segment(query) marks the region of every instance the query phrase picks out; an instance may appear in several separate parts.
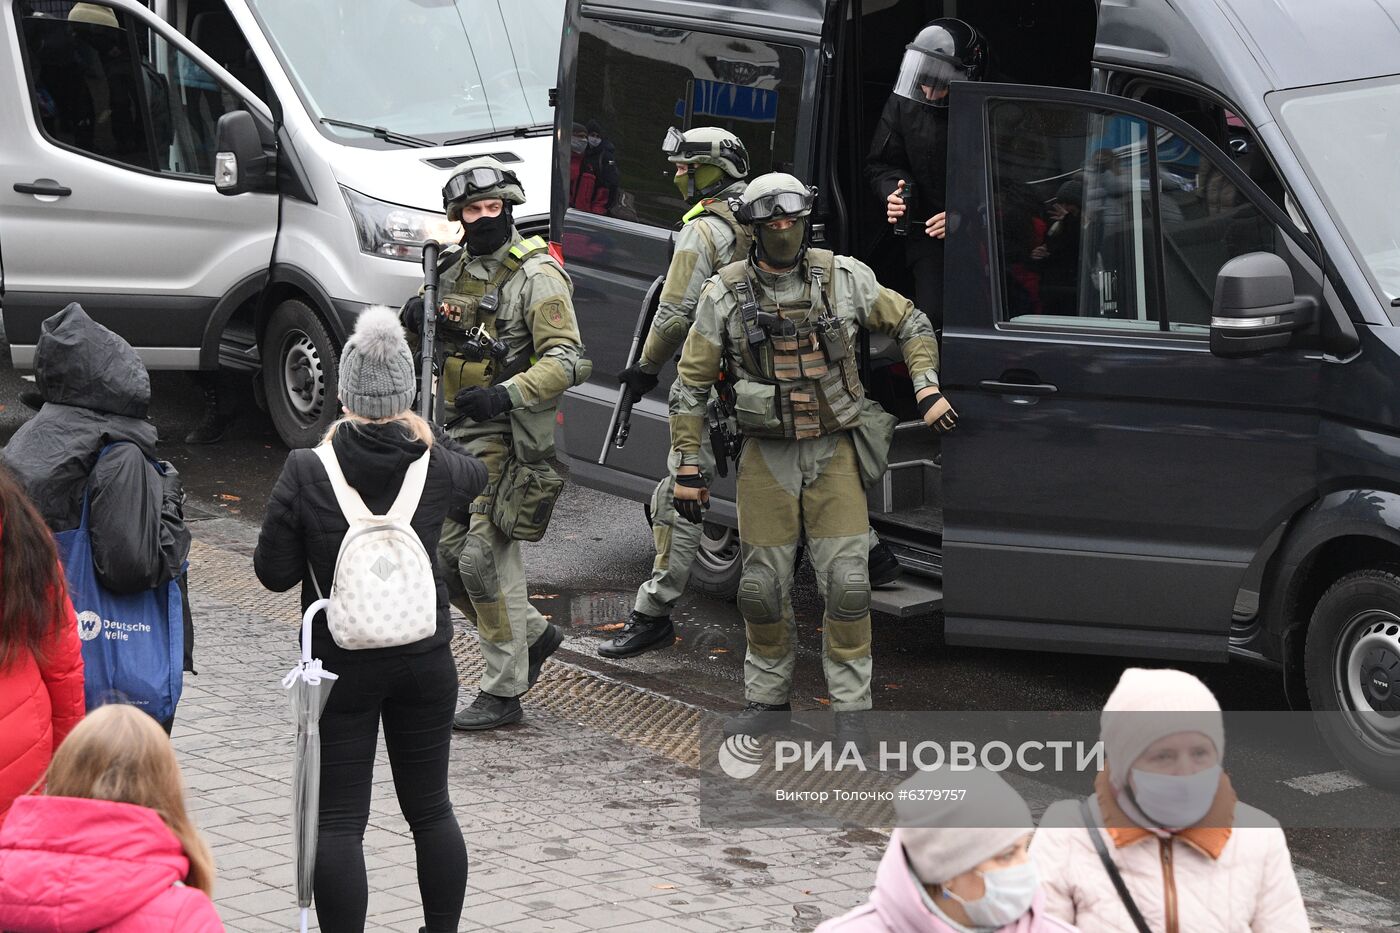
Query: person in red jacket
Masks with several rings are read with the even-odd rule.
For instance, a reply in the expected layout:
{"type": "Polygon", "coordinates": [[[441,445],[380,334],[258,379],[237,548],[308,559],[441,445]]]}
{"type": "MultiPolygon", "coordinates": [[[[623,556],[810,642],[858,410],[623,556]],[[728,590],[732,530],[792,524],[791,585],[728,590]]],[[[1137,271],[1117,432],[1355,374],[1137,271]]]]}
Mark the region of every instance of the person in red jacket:
{"type": "Polygon", "coordinates": [[[48,771],[45,795],[19,798],[0,830],[0,930],[17,933],[221,933],[225,929],[210,899],[215,874],[211,854],[187,814],[180,768],[165,732],[150,716],[133,707],[115,704],[98,708],[75,728],[56,754],[48,771]]]}
{"type": "Polygon", "coordinates": [[[52,534],[9,472],[0,466],[0,821],[16,798],[33,790],[49,765],[53,752],[84,715],[83,665],[74,612],[65,589],[52,534]]]}

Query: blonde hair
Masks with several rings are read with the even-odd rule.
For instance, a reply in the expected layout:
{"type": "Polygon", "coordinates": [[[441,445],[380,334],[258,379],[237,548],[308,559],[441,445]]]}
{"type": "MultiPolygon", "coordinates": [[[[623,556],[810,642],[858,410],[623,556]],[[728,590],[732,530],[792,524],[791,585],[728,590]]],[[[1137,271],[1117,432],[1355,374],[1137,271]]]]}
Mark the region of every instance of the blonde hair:
{"type": "Polygon", "coordinates": [[[343,426],[348,425],[357,430],[361,430],[367,425],[377,425],[395,423],[400,425],[408,435],[431,448],[433,441],[433,432],[429,423],[415,412],[409,410],[384,418],[372,419],[348,411],[330,426],[320,444],[330,444],[338,430],[343,426]]]}
{"type": "Polygon", "coordinates": [[[46,776],[46,794],[127,803],[154,810],[180,842],[189,862],[189,872],[182,881],[212,897],[214,880],[214,867],[211,852],[188,816],[185,803],[185,790],[180,768],[166,733],[152,717],[134,707],[111,703],[95,710],[73,729],[53,757],[46,776]]]}

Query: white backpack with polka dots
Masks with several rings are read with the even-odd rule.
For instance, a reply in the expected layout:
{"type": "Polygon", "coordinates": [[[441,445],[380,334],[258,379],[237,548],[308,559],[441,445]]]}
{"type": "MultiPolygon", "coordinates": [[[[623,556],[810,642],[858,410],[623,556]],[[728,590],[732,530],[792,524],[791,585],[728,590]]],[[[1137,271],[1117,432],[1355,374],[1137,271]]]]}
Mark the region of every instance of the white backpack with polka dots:
{"type": "MultiPolygon", "coordinates": [[[[336,559],[327,612],[328,627],[335,643],[346,650],[393,647],[413,643],[434,635],[437,625],[436,585],[431,560],[411,523],[425,485],[430,453],[426,452],[409,466],[390,510],[382,515],[372,514],[357,491],[347,481],[330,444],[315,449],[325,467],[340,508],[349,525],[336,559]]],[[[322,595],[313,575],[313,587],[322,595]]]]}

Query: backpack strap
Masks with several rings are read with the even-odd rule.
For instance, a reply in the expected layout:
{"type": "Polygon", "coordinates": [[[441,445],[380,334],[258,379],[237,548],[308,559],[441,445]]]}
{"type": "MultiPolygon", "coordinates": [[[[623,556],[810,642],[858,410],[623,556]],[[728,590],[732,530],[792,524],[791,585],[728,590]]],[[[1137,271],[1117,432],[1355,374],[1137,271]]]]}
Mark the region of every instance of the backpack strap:
{"type": "MultiPolygon", "coordinates": [[[[362,496],[347,482],[331,444],[323,444],[314,449],[316,455],[324,465],[339,507],[348,521],[364,520],[376,516],[365,503],[362,496]]],[[[423,492],[431,450],[427,450],[409,466],[394,502],[383,516],[395,521],[409,522],[417,508],[423,492]]]]}
{"type": "Polygon", "coordinates": [[[1127,911],[1138,933],[1151,933],[1150,928],[1131,895],[1121,874],[1108,851],[1101,834],[1094,824],[1093,817],[1088,798],[1082,798],[1080,802],[1080,810],[1086,830],[1089,834],[1099,857],[1107,872],[1120,900],[1127,911]]]}

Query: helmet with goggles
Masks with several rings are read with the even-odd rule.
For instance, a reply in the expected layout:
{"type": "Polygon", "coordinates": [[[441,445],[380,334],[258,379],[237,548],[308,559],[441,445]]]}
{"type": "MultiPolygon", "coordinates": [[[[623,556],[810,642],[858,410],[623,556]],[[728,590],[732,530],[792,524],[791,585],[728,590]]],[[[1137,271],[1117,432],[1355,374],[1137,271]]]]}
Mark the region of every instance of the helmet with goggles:
{"type": "Polygon", "coordinates": [[[948,93],[951,82],[961,80],[980,81],[986,67],[987,53],[984,40],[974,27],[960,19],[944,18],[934,20],[924,27],[907,47],[893,90],[894,94],[926,106],[943,108],[948,106],[948,93]]]}
{"type": "Polygon", "coordinates": [[[740,180],[748,176],[750,168],[748,153],[743,143],[735,134],[718,127],[696,127],[683,132],[671,126],[667,131],[662,143],[662,151],[671,163],[702,164],[713,165],[721,169],[731,178],[740,180]]]}
{"type": "Polygon", "coordinates": [[[784,173],[770,173],[761,176],[749,184],[741,196],[733,202],[735,218],[742,224],[750,225],[767,223],[775,220],[805,218],[812,212],[817,188],[807,186],[794,176],[784,173]]]}
{"type": "Polygon", "coordinates": [[[481,156],[469,160],[456,169],[442,189],[444,208],[450,221],[460,220],[462,206],[476,201],[492,199],[499,199],[508,204],[523,204],[525,200],[524,190],[515,173],[493,157],[481,156]]]}

